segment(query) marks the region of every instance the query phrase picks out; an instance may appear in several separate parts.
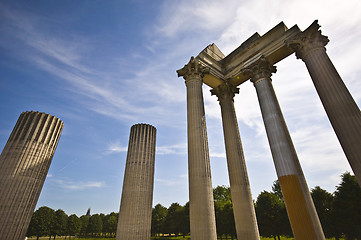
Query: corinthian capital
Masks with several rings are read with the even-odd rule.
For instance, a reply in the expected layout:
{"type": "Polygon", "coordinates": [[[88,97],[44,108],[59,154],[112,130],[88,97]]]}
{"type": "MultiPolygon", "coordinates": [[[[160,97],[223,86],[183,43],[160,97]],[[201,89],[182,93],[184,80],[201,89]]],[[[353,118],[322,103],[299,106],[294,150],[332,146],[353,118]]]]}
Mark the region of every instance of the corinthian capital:
{"type": "Polygon", "coordinates": [[[272,74],[272,73],[276,73],[276,67],[270,64],[267,59],[263,56],[261,56],[259,60],[258,60],[247,68],[242,69],[242,73],[250,76],[252,82],[256,82],[258,80],[262,78],[270,78],[272,74]]]}
{"type": "Polygon", "coordinates": [[[325,49],[325,47],[329,41],[328,37],[321,34],[321,30],[319,30],[320,26],[317,20],[315,20],[306,30],[296,35],[293,39],[287,40],[285,42],[288,47],[290,47],[295,50],[297,59],[301,58],[302,60],[312,51],[316,49],[321,49],[319,48],[325,49]]]}
{"type": "Polygon", "coordinates": [[[239,93],[239,88],[234,87],[234,86],[227,81],[225,82],[217,87],[218,88],[211,89],[211,93],[212,95],[216,95],[218,97],[218,101],[222,101],[226,99],[229,99],[233,101],[234,96],[239,93]]]}
{"type": "Polygon", "coordinates": [[[189,62],[182,68],[178,70],[177,71],[178,77],[184,76],[183,77],[186,81],[193,78],[202,78],[204,74],[210,73],[209,72],[209,68],[203,66],[192,56],[189,62]]]}

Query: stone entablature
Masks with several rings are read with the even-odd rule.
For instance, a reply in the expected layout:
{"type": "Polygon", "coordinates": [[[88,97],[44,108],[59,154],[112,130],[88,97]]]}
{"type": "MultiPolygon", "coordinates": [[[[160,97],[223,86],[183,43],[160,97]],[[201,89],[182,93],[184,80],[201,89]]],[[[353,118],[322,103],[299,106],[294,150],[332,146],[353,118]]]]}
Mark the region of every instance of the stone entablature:
{"type": "Polygon", "coordinates": [[[209,74],[205,74],[203,82],[210,87],[215,88],[227,79],[232,85],[236,87],[249,79],[248,75],[243,73],[242,69],[246,68],[258,61],[260,57],[264,56],[271,65],[275,64],[293,53],[296,51],[285,42],[292,39],[298,34],[302,33],[296,24],[288,30],[287,26],[282,22],[261,37],[258,33],[256,33],[243,43],[235,50],[226,57],[213,42],[202,51],[196,57],[202,65],[209,68],[210,70],[209,74]]]}

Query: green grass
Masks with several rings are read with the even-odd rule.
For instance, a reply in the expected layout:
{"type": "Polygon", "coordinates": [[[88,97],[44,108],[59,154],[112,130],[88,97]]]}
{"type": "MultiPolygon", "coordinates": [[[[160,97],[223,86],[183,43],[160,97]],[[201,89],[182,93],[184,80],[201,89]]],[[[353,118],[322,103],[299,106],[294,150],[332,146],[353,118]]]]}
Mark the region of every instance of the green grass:
{"type": "MultiPolygon", "coordinates": [[[[185,239],[190,240],[190,236],[187,236],[184,238],[181,236],[177,237],[152,237],[151,240],[183,240],[185,239]]],[[[81,238],[73,237],[69,240],[115,240],[115,238],[81,238]]],[[[281,240],[292,240],[295,238],[291,238],[283,237],[282,235],[281,240]]],[[[274,240],[274,238],[267,238],[261,237],[261,240],[274,240]]],[[[63,237],[58,237],[55,239],[59,239],[60,240],[65,238],[63,237]]],[[[42,240],[44,239],[48,239],[48,237],[41,237],[42,240]]],[[[35,238],[29,238],[29,240],[32,239],[37,239],[35,238]]],[[[334,238],[332,239],[327,239],[330,240],[334,240],[334,238]]],[[[229,237],[228,239],[230,240],[231,238],[229,237]]],[[[67,240],[70,238],[66,238],[67,240]]],[[[339,239],[342,240],[344,239],[339,239]]],[[[224,237],[223,239],[225,239],[224,237]]]]}

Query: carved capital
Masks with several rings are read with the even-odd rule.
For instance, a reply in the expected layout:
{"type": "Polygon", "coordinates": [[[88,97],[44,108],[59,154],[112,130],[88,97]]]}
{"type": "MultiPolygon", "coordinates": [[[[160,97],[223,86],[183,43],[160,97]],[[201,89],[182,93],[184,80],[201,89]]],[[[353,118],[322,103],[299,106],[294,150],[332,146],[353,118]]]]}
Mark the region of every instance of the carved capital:
{"type": "Polygon", "coordinates": [[[242,73],[246,75],[250,76],[252,82],[256,82],[258,80],[262,78],[270,78],[272,74],[272,73],[276,73],[277,70],[275,66],[271,65],[268,61],[264,56],[261,56],[260,59],[248,67],[241,70],[242,73]]]}
{"type": "Polygon", "coordinates": [[[325,49],[325,47],[329,41],[328,37],[321,34],[321,30],[319,30],[320,26],[317,20],[316,20],[304,31],[296,35],[293,39],[287,40],[285,41],[286,45],[294,50],[295,50],[297,59],[302,58],[300,59],[305,60],[305,57],[312,51],[316,49],[325,49]]]}
{"type": "Polygon", "coordinates": [[[196,78],[198,79],[202,79],[204,75],[205,74],[209,73],[209,68],[202,66],[197,59],[196,59],[192,56],[189,62],[182,68],[178,70],[177,71],[178,77],[184,76],[183,77],[186,81],[187,83],[187,80],[196,78]]]}
{"type": "Polygon", "coordinates": [[[218,97],[218,101],[220,101],[220,102],[224,100],[229,99],[232,101],[233,101],[234,95],[239,93],[239,88],[234,87],[234,86],[227,81],[226,82],[220,85],[216,88],[210,90],[211,94],[211,95],[215,95],[218,97]]]}

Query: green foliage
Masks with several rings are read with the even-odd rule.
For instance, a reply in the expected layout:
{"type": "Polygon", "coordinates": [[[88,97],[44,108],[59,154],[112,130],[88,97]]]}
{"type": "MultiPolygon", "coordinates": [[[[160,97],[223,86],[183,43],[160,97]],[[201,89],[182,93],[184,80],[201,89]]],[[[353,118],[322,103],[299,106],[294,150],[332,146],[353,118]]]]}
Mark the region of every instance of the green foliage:
{"type": "Polygon", "coordinates": [[[257,198],[256,205],[256,211],[259,229],[261,235],[267,237],[276,237],[282,235],[282,228],[281,230],[282,222],[282,213],[284,206],[283,202],[279,198],[275,193],[271,193],[264,190],[257,198]]]}
{"type": "Polygon", "coordinates": [[[217,235],[221,237],[224,235],[231,235],[232,239],[236,234],[235,223],[234,218],[230,187],[222,186],[218,186],[213,190],[215,213],[216,219],[217,235]]]}
{"type": "Polygon", "coordinates": [[[88,235],[88,231],[89,219],[91,217],[84,215],[80,217],[80,235],[84,236],[88,235]]]}
{"type": "Polygon", "coordinates": [[[232,202],[230,187],[222,186],[217,186],[217,187],[213,189],[213,193],[214,201],[217,202],[224,202],[222,203],[228,202],[232,202]]]}
{"type": "Polygon", "coordinates": [[[54,216],[50,231],[51,235],[54,236],[54,239],[58,234],[59,236],[67,234],[66,233],[67,221],[68,217],[66,213],[63,210],[59,209],[55,212],[54,216]]]}
{"type": "Polygon", "coordinates": [[[177,235],[182,232],[180,227],[182,223],[182,215],[183,207],[181,206],[177,203],[173,203],[168,209],[164,224],[165,228],[164,231],[170,234],[173,233],[177,235]]]}
{"type": "Polygon", "coordinates": [[[320,221],[323,228],[324,233],[326,237],[331,237],[333,236],[332,231],[333,231],[334,223],[332,220],[331,215],[333,204],[333,195],[325,190],[318,186],[314,187],[316,188],[311,189],[311,195],[320,221]]]}
{"type": "Polygon", "coordinates": [[[347,172],[342,175],[342,182],[337,188],[334,194],[333,211],[332,213],[333,217],[333,221],[337,224],[334,226],[335,234],[334,232],[335,237],[339,236],[344,233],[346,240],[350,239],[361,239],[361,191],[360,187],[357,182],[355,176],[353,176],[347,172]]]}
{"type": "Polygon", "coordinates": [[[93,214],[89,219],[88,229],[88,233],[91,233],[93,235],[97,235],[101,233],[103,226],[102,220],[100,215],[98,214],[93,214]]]}
{"type": "Polygon", "coordinates": [[[55,211],[52,209],[48,207],[42,206],[44,207],[40,207],[37,211],[35,211],[33,215],[30,223],[28,232],[27,236],[35,236],[39,237],[44,236],[49,236],[51,233],[51,229],[54,219],[55,215],[55,211]]]}
{"type": "Polygon", "coordinates": [[[161,204],[157,204],[152,210],[152,214],[151,231],[153,236],[154,236],[159,233],[164,233],[165,231],[164,226],[167,214],[168,211],[166,207],[162,206],[161,204]]]}
{"type": "Polygon", "coordinates": [[[66,232],[68,236],[73,236],[79,234],[81,229],[81,220],[74,214],[73,214],[68,217],[67,222],[66,232]]]}
{"type": "Polygon", "coordinates": [[[115,235],[117,228],[117,216],[113,213],[106,216],[105,216],[103,224],[103,233],[108,233],[112,236],[115,235]]]}
{"type": "MultiPolygon", "coordinates": [[[[317,212],[325,234],[327,238],[341,239],[344,236],[346,240],[361,239],[361,190],[356,181],[356,178],[349,173],[342,174],[342,180],[333,195],[317,186],[311,190],[311,195],[317,212]]],[[[112,240],[115,234],[118,220],[118,214],[113,212],[107,215],[101,214],[97,214],[90,216],[83,215],[79,218],[73,214],[68,217],[64,211],[60,209],[55,212],[53,209],[46,207],[41,207],[33,214],[28,231],[27,236],[54,236],[59,235],[78,236],[88,236],[90,233],[98,238],[80,238],[83,240],[88,240],[93,239],[102,240],[105,235],[107,240],[112,240]]],[[[291,230],[279,182],[275,181],[272,187],[272,192],[262,192],[257,198],[255,206],[259,230],[263,240],[270,238],[271,239],[288,239],[284,236],[292,236],[292,230],[291,230]]],[[[164,240],[169,239],[187,239],[190,231],[189,226],[189,203],[182,206],[177,203],[173,203],[168,209],[159,204],[154,207],[152,211],[152,240],[160,239],[164,240]],[[182,234],[182,236],[159,237],[161,233],[167,233],[177,235],[182,234]]],[[[230,187],[219,186],[214,189],[214,202],[218,237],[229,236],[233,239],[236,235],[230,187]]],[[[72,236],[72,239],[79,239],[72,236]]]]}
{"type": "Polygon", "coordinates": [[[282,192],[281,187],[279,181],[280,180],[276,180],[275,182],[274,180],[272,187],[272,191],[280,200],[284,201],[282,192]]]}

